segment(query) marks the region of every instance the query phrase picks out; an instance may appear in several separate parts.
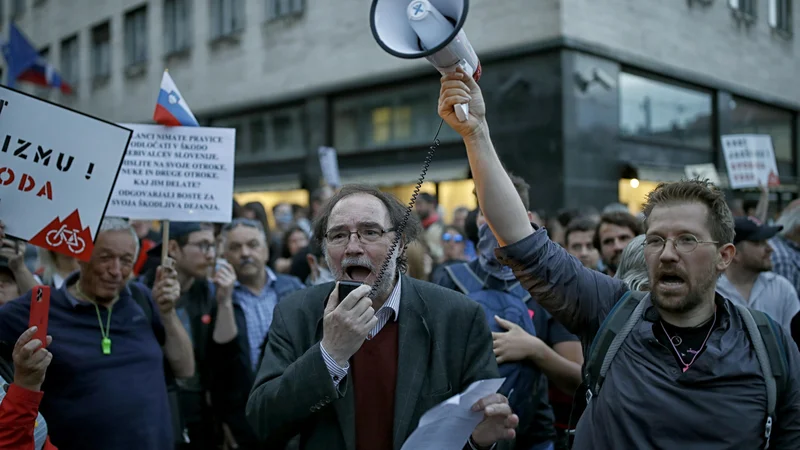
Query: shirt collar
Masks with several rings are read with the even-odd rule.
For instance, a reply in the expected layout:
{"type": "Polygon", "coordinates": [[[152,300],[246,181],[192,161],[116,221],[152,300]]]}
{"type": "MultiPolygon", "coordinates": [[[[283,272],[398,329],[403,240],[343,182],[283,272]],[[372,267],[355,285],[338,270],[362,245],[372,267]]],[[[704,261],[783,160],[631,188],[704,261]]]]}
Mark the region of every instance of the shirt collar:
{"type": "MultiPolygon", "coordinates": [[[[66,278],[60,289],[64,294],[69,304],[73,307],[92,305],[92,303],[80,299],[71,294],[68,288],[77,283],[80,277],[80,271],[76,271],[66,278]]],[[[131,295],[127,284],[127,282],[119,294],[120,298],[131,295]]]]}
{"type": "Polygon", "coordinates": [[[385,308],[391,309],[394,313],[394,321],[397,322],[399,315],[399,306],[401,295],[401,284],[402,276],[398,275],[397,282],[394,288],[391,293],[387,299],[386,303],[381,307],[379,311],[385,308]]]}
{"type": "MultiPolygon", "coordinates": [[[[265,288],[268,287],[272,286],[273,283],[277,281],[277,277],[273,271],[268,267],[265,268],[266,274],[266,279],[265,288]]],[[[241,288],[241,284],[237,279],[234,283],[234,288],[237,289],[241,288]]]]}

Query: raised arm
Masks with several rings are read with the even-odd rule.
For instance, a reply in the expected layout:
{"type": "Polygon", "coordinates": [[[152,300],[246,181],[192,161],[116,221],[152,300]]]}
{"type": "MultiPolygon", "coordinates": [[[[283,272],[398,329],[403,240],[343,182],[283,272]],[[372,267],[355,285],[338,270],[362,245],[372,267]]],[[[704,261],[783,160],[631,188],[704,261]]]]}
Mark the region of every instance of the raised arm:
{"type": "Polygon", "coordinates": [[[500,261],[513,268],[517,278],[536,300],[573,334],[590,339],[609,310],[627,289],[622,282],[586,268],[576,259],[549,239],[544,229],[534,231],[523,205],[491,142],[488,125],[485,119],[485,105],[479,86],[472,78],[460,71],[442,77],[439,104],[439,115],[464,138],[480,205],[487,222],[503,248],[496,250],[500,261]],[[453,111],[453,105],[469,102],[469,119],[461,123],[453,111]]]}
{"type": "Polygon", "coordinates": [[[488,125],[485,119],[485,106],[481,91],[476,82],[460,70],[442,78],[439,103],[439,114],[447,123],[463,137],[475,185],[476,191],[483,215],[501,245],[508,245],[519,241],[532,233],[527,212],[512,183],[501,163],[490,139],[488,125]],[[454,112],[454,104],[469,103],[469,119],[460,123],[454,112]]]}

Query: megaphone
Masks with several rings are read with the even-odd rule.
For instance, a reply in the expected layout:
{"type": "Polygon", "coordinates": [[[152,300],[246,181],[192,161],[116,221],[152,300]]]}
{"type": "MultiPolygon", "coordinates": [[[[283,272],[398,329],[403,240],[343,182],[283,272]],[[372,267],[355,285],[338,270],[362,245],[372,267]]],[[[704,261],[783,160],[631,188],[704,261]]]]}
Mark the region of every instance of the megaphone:
{"type": "MultiPolygon", "coordinates": [[[[458,66],[478,82],[481,75],[480,61],[462,29],[466,20],[468,9],[468,0],[374,0],[371,7],[370,22],[372,33],[377,42],[386,52],[397,57],[408,59],[424,57],[442,74],[456,71],[458,66]]],[[[461,122],[468,119],[468,104],[457,104],[454,111],[461,122]]]]}

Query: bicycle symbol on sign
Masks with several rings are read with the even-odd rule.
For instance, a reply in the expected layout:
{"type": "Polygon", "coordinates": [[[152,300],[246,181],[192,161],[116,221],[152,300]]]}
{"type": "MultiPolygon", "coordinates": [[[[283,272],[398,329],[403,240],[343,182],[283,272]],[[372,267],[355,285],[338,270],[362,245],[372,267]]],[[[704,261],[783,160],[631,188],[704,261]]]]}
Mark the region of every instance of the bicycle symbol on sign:
{"type": "Polygon", "coordinates": [[[52,230],[47,233],[45,237],[47,244],[53,247],[57,247],[65,243],[72,253],[79,254],[85,249],[85,241],[78,235],[79,231],[74,229],[70,230],[66,229],[67,225],[62,225],[60,229],[56,230],[52,230]]]}

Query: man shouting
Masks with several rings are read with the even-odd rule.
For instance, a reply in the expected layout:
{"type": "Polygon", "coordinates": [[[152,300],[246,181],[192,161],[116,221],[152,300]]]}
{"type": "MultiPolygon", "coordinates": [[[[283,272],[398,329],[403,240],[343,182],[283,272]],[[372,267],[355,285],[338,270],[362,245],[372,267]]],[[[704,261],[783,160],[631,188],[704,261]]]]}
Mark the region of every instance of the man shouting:
{"type": "MultiPolygon", "coordinates": [[[[412,218],[400,235],[397,247],[392,247],[406,209],[392,196],[370,187],[345,186],[326,204],[315,224],[314,235],[336,280],[358,281],[364,284],[340,299],[336,283],[326,283],[294,293],[276,307],[264,355],[248,404],[247,417],[260,437],[276,447],[299,433],[301,448],[313,450],[348,450],[399,449],[417,425],[422,414],[439,403],[466,389],[472,382],[499,376],[489,331],[481,306],[459,293],[405,276],[406,263],[403,248],[419,236],[421,226],[412,218]],[[392,248],[396,248],[379,282],[378,276],[392,248]],[[367,296],[375,285],[374,298],[367,296]]],[[[495,393],[479,401],[472,409],[483,412],[484,419],[473,432],[464,449],[490,449],[499,441],[513,438],[518,421],[504,396],[495,393]]]]}

